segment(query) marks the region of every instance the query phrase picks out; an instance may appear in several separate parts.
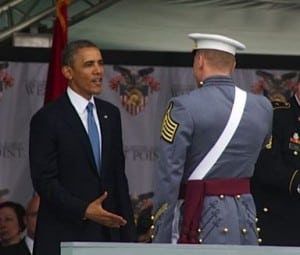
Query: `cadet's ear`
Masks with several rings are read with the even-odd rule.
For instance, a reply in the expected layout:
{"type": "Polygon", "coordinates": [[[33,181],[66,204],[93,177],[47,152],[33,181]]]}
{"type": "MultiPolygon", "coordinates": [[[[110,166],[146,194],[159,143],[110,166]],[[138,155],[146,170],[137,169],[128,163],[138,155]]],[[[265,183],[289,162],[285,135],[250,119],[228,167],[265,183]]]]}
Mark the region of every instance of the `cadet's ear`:
{"type": "Polygon", "coordinates": [[[68,80],[72,80],[72,70],[70,66],[63,66],[62,69],[62,73],[64,77],[68,80]]]}
{"type": "Polygon", "coordinates": [[[204,54],[197,54],[199,55],[198,58],[198,62],[200,67],[202,67],[204,63],[205,59],[203,55],[204,54]]]}
{"type": "Polygon", "coordinates": [[[202,53],[201,55],[199,51],[195,51],[194,54],[194,61],[193,63],[194,67],[197,67],[197,70],[199,66],[202,65],[203,59],[202,53]]]}
{"type": "Polygon", "coordinates": [[[231,72],[232,74],[235,69],[236,65],[236,61],[233,62],[235,63],[233,63],[231,72]]]}

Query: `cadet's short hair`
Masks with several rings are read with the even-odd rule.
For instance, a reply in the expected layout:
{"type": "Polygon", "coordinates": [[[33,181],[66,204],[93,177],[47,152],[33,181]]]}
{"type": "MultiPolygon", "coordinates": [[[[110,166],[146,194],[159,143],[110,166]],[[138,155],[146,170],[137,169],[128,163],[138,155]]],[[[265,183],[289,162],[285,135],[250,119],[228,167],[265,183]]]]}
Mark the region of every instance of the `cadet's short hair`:
{"type": "Polygon", "coordinates": [[[74,56],[80,48],[89,47],[99,48],[95,45],[95,44],[88,40],[77,40],[69,43],[64,49],[62,53],[62,66],[69,65],[69,66],[72,65],[74,56]]]}

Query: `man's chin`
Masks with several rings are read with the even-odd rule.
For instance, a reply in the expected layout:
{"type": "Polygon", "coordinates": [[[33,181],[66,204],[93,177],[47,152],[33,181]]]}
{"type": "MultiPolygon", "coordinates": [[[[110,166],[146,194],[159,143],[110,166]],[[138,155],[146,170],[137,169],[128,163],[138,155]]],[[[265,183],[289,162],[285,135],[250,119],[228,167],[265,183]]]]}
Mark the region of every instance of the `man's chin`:
{"type": "Polygon", "coordinates": [[[101,94],[102,90],[102,86],[100,87],[98,87],[93,89],[93,93],[94,95],[98,95],[101,94]]]}

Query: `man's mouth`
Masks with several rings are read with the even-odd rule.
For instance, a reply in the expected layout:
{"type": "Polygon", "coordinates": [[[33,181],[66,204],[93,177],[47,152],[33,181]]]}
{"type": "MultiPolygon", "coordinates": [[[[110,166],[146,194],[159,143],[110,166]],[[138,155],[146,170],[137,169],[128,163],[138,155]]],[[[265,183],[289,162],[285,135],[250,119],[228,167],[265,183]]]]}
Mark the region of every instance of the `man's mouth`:
{"type": "Polygon", "coordinates": [[[96,85],[102,85],[102,78],[98,78],[96,79],[92,79],[92,83],[96,85]]]}

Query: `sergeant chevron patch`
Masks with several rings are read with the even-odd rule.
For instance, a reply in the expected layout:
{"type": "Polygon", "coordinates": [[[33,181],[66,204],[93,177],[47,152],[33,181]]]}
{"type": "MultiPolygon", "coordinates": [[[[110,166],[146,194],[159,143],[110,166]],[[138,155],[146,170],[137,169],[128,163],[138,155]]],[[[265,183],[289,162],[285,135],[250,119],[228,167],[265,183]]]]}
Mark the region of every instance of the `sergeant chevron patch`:
{"type": "Polygon", "coordinates": [[[161,131],[161,137],[167,142],[172,143],[174,140],[175,135],[179,125],[176,121],[173,120],[170,113],[173,107],[173,103],[171,102],[166,112],[164,117],[162,126],[161,131]]]}

